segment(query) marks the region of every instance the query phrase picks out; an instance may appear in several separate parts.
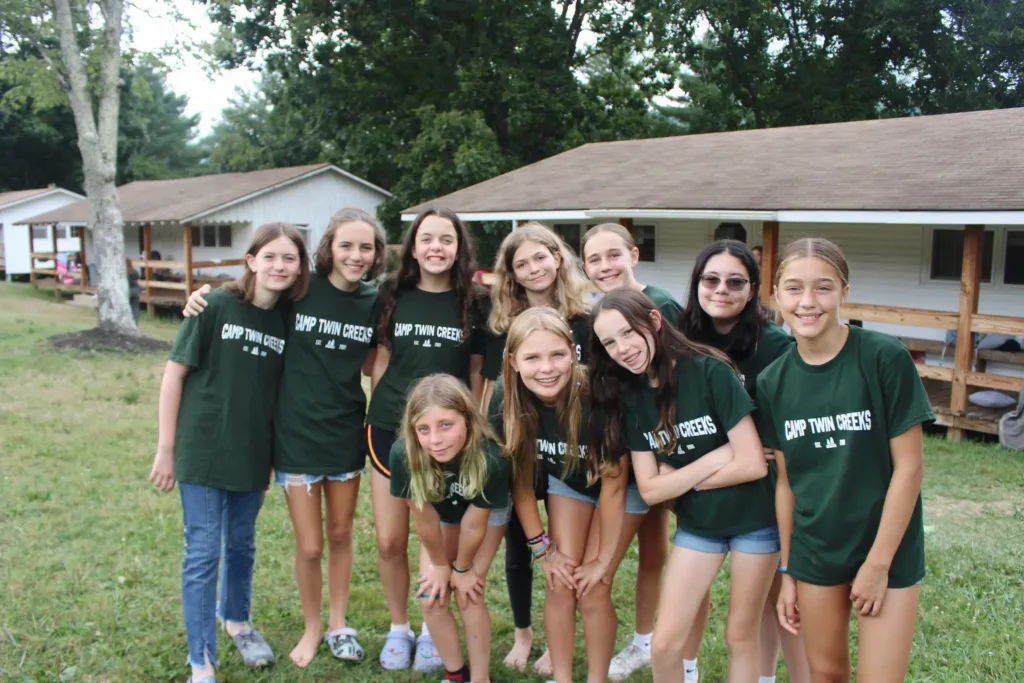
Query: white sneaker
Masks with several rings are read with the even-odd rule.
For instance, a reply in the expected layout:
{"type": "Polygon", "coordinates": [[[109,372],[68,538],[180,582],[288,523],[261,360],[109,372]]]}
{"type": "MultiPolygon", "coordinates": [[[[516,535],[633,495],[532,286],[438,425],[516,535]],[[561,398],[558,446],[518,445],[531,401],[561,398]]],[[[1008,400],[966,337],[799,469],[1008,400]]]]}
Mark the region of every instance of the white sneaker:
{"type": "Polygon", "coordinates": [[[651,661],[650,651],[630,643],[611,660],[609,671],[609,679],[616,681],[623,680],[638,671],[650,667],[651,661]]]}

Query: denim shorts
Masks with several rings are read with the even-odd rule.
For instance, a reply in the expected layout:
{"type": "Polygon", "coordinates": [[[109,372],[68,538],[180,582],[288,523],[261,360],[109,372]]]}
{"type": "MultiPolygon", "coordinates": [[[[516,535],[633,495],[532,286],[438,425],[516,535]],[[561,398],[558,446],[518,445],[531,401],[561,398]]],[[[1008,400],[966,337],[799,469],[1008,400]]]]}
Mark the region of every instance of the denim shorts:
{"type": "Polygon", "coordinates": [[[780,544],[778,526],[772,526],[761,529],[728,537],[708,537],[696,535],[681,529],[677,530],[673,538],[673,544],[679,547],[704,553],[723,554],[732,551],[748,554],[768,554],[780,552],[780,544]]]}
{"type": "Polygon", "coordinates": [[[290,474],[275,470],[275,484],[284,487],[286,494],[290,487],[305,485],[308,494],[312,485],[325,480],[341,482],[348,481],[355,478],[366,472],[366,468],[357,471],[343,474],[333,475],[290,474]]]}
{"type": "MultiPolygon", "coordinates": [[[[590,503],[599,508],[599,497],[585,494],[575,490],[553,475],[548,475],[548,495],[560,496],[590,503]]],[[[649,511],[649,507],[640,495],[637,485],[634,481],[628,485],[626,491],[625,514],[645,514],[649,511]]]]}

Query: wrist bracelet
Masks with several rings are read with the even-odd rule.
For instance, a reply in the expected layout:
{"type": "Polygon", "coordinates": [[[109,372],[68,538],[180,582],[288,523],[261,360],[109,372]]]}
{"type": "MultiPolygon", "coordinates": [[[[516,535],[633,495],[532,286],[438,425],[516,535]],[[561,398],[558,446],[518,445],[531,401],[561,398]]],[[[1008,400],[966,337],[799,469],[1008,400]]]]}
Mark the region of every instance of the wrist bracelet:
{"type": "Polygon", "coordinates": [[[788,570],[787,566],[783,565],[780,565],[778,572],[782,574],[787,574],[788,570]]]}
{"type": "Polygon", "coordinates": [[[527,540],[527,545],[536,544],[542,541],[545,537],[545,533],[543,530],[541,533],[534,537],[527,540]]]}
{"type": "Polygon", "coordinates": [[[457,565],[453,563],[452,568],[452,572],[459,574],[465,574],[469,572],[473,567],[472,562],[468,567],[464,569],[460,569],[457,565]]]}

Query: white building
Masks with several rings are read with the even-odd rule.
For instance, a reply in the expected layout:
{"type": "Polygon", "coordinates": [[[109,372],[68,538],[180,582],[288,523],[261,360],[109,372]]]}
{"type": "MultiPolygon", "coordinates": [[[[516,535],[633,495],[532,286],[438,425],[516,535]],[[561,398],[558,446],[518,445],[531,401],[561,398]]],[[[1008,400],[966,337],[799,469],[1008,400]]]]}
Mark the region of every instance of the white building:
{"type": "MultiPolygon", "coordinates": [[[[26,218],[63,207],[82,199],[82,195],[57,187],[0,193],[0,271],[4,272],[7,280],[11,280],[13,276],[28,276],[32,267],[31,252],[44,252],[49,253],[53,251],[53,227],[44,225],[33,227],[16,224],[26,218]]],[[[80,241],[75,232],[66,226],[57,229],[57,249],[58,253],[77,252],[80,248],[80,241]]],[[[47,267],[53,267],[51,263],[45,263],[47,267]]]]}
{"type": "MultiPolygon", "coordinates": [[[[269,222],[288,222],[302,231],[311,250],[315,248],[332,215],[344,207],[356,207],[375,215],[378,207],[391,193],[329,163],[304,166],[202,176],[170,180],[136,181],[117,188],[124,224],[125,251],[143,275],[143,302],[163,303],[165,299],[180,299],[188,289],[207,279],[214,282],[240,274],[243,255],[253,230],[269,222]]],[[[56,210],[27,217],[19,222],[36,226],[56,226],[57,230],[87,225],[89,201],[82,201],[56,210]]],[[[97,265],[91,235],[87,230],[84,248],[90,273],[97,265]]]]}
{"type": "MultiPolygon", "coordinates": [[[[538,221],[551,226],[578,249],[580,235],[591,225],[618,221],[632,230],[641,251],[638,280],[667,289],[685,303],[695,255],[717,236],[738,236],[751,246],[765,244],[765,280],[773,276],[775,262],[767,262],[790,241],[801,236],[821,236],[838,243],[850,262],[850,314],[869,326],[901,337],[912,350],[928,351],[927,364],[953,366],[952,349],[940,360],[947,329],[957,329],[956,314],[962,315],[962,271],[966,226],[984,226],[980,295],[964,329],[1024,334],[1024,320],[1013,322],[1008,316],[1024,317],[1024,109],[1005,110],[588,144],[403,211],[403,219],[410,220],[426,206],[447,206],[468,221],[538,221]],[[947,312],[940,323],[932,312],[947,312]]],[[[985,371],[1018,378],[1024,376],[1023,354],[990,361],[985,371]]],[[[988,382],[987,387],[1019,392],[1020,380],[969,379],[988,382]]],[[[950,373],[923,368],[922,376],[936,378],[950,373]]]]}

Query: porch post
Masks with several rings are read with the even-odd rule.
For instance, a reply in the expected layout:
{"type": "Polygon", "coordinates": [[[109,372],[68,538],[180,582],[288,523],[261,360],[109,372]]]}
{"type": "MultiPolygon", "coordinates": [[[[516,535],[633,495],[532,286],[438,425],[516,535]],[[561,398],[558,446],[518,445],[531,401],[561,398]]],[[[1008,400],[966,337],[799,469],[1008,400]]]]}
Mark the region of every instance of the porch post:
{"type": "Polygon", "coordinates": [[[60,289],[61,283],[57,265],[58,262],[57,257],[58,253],[57,240],[57,225],[55,222],[51,227],[51,240],[53,263],[54,293],[56,297],[60,298],[60,289]]]}
{"type": "MultiPolygon", "coordinates": [[[[967,408],[968,396],[967,374],[971,372],[974,353],[973,336],[971,330],[973,316],[977,311],[979,299],[983,254],[984,225],[969,225],[965,226],[957,336],[951,393],[951,410],[954,416],[962,417],[967,408]]],[[[958,427],[951,427],[947,434],[948,439],[956,442],[960,441],[964,431],[958,427]]]]}
{"type": "Polygon", "coordinates": [[[144,263],[143,270],[143,274],[146,285],[145,290],[147,298],[147,314],[151,316],[155,315],[155,306],[152,300],[150,282],[152,278],[152,272],[149,263],[151,252],[151,223],[146,223],[143,227],[143,259],[144,263]]]}
{"type": "Polygon", "coordinates": [[[80,244],[79,259],[79,264],[81,272],[80,283],[80,290],[85,293],[89,285],[88,264],[86,250],[86,230],[84,226],[78,226],[77,231],[80,244]]]}
{"type": "Polygon", "coordinates": [[[25,226],[29,233],[29,241],[28,239],[30,258],[30,285],[36,288],[35,264],[35,260],[32,256],[32,254],[35,250],[34,244],[33,231],[35,226],[31,224],[25,226]]]}
{"type": "Polygon", "coordinates": [[[192,252],[192,239],[191,224],[184,224],[185,270],[185,286],[186,284],[185,294],[186,300],[193,290],[192,252]]]}
{"type": "Polygon", "coordinates": [[[629,231],[632,236],[634,233],[634,222],[632,218],[620,218],[617,222],[629,231]]]}
{"type": "Polygon", "coordinates": [[[764,221],[762,227],[762,258],[760,292],[760,297],[763,304],[770,307],[778,259],[778,249],[779,225],[777,221],[764,221]]]}

